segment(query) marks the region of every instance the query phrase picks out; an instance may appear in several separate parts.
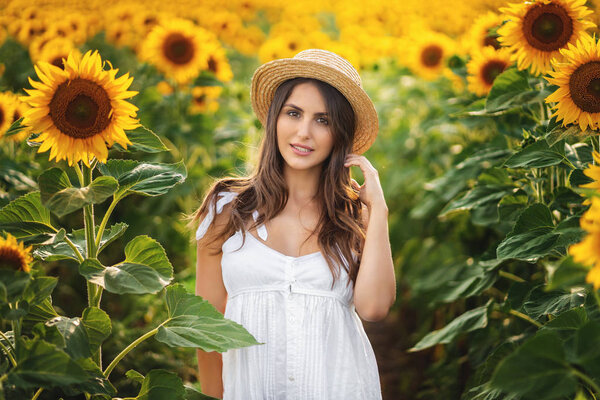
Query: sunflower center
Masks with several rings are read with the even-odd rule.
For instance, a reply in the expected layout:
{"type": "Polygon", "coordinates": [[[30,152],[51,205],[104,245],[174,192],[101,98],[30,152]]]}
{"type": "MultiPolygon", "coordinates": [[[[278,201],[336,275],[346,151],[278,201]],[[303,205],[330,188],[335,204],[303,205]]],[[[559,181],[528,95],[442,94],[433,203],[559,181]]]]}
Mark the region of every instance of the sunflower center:
{"type": "Polygon", "coordinates": [[[502,73],[506,68],[507,64],[503,61],[497,60],[491,60],[485,64],[481,70],[481,76],[483,80],[486,84],[491,86],[498,75],[502,73]]]}
{"type": "Polygon", "coordinates": [[[483,44],[485,46],[491,46],[495,49],[497,50],[501,48],[501,45],[497,38],[500,37],[496,34],[488,34],[485,38],[483,44]]]}
{"type": "Polygon", "coordinates": [[[592,61],[579,66],[571,75],[569,82],[569,89],[573,103],[582,110],[589,113],[595,113],[600,112],[600,61],[592,61]]]}
{"type": "Polygon", "coordinates": [[[204,105],[206,100],[206,96],[207,95],[203,94],[199,96],[196,96],[194,99],[194,100],[196,104],[200,105],[204,105]]]}
{"type": "Polygon", "coordinates": [[[111,118],[110,116],[111,106],[110,100],[104,88],[94,82],[81,78],[77,78],[73,80],[68,80],[59,85],[49,105],[50,111],[50,115],[55,125],[62,133],[71,137],[81,139],[91,137],[101,132],[110,124],[111,118]]]}
{"type": "Polygon", "coordinates": [[[163,51],[167,59],[172,62],[179,65],[187,64],[194,57],[194,49],[193,45],[189,39],[181,34],[177,33],[173,33],[168,36],[164,42],[163,47],[163,51]]]}
{"type": "Polygon", "coordinates": [[[58,56],[59,57],[55,57],[51,62],[51,64],[56,66],[62,69],[64,69],[63,60],[62,62],[62,57],[58,56]]]}
{"type": "Polygon", "coordinates": [[[523,19],[523,33],[528,43],[533,47],[539,50],[547,52],[555,51],[565,46],[569,41],[573,32],[573,21],[565,9],[561,6],[557,4],[540,4],[529,9],[523,19]]]}
{"type": "Polygon", "coordinates": [[[18,250],[10,247],[0,247],[0,268],[5,268],[17,270],[26,270],[25,261],[21,255],[18,250]]]}
{"type": "Polygon", "coordinates": [[[213,57],[210,57],[208,61],[208,68],[211,72],[216,73],[217,69],[217,64],[213,57]]]}
{"type": "Polygon", "coordinates": [[[442,58],[443,53],[441,47],[434,45],[426,46],[421,53],[421,58],[422,64],[428,67],[433,67],[437,66],[440,62],[442,58]]]}

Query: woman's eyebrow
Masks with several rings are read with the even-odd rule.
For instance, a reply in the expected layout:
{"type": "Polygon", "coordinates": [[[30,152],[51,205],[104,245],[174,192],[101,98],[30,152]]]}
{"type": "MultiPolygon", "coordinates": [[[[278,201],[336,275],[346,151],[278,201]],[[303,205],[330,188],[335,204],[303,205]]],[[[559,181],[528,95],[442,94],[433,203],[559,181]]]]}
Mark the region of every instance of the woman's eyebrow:
{"type": "MultiPolygon", "coordinates": [[[[304,111],[301,108],[293,104],[289,103],[288,103],[283,106],[288,106],[298,110],[300,111],[304,111]]],[[[315,113],[314,115],[328,115],[327,112],[317,112],[319,113],[315,113]]]]}

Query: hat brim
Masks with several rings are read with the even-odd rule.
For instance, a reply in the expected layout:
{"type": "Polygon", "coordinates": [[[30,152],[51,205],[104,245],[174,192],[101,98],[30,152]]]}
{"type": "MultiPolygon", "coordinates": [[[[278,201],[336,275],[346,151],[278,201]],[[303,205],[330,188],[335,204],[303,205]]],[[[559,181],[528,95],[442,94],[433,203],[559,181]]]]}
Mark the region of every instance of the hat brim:
{"type": "Polygon", "coordinates": [[[370,147],[376,138],[378,131],[378,116],[372,101],[364,90],[351,79],[342,72],[326,65],[311,61],[291,58],[284,58],[265,63],[256,70],[252,78],[251,91],[251,98],[253,110],[260,121],[265,128],[268,111],[276,90],[280,84],[287,80],[298,77],[314,78],[325,82],[336,88],[340,93],[346,97],[354,110],[356,122],[355,138],[352,152],[356,154],[362,154],[370,147]]]}

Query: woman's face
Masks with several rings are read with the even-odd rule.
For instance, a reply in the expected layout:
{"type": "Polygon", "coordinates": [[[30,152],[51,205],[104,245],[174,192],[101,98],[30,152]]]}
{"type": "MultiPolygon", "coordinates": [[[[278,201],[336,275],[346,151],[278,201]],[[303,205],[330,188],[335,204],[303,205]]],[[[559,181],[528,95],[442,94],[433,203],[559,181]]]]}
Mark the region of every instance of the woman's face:
{"type": "Polygon", "coordinates": [[[305,82],[295,86],[282,108],[278,116],[276,129],[278,146],[280,152],[286,163],[285,167],[299,170],[320,169],[322,163],[329,155],[333,148],[334,141],[329,122],[325,101],[318,89],[313,83],[305,82]]]}

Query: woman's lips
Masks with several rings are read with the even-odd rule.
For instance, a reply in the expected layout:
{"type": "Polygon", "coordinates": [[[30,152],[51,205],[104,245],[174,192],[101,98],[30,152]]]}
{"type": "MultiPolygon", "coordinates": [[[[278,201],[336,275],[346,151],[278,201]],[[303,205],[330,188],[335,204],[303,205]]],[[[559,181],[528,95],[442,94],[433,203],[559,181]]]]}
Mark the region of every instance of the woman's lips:
{"type": "MultiPolygon", "coordinates": [[[[290,145],[294,153],[299,154],[297,155],[305,156],[310,154],[315,150],[306,151],[298,150],[294,145],[290,145]]],[[[300,147],[299,145],[298,147],[300,147]]]]}

